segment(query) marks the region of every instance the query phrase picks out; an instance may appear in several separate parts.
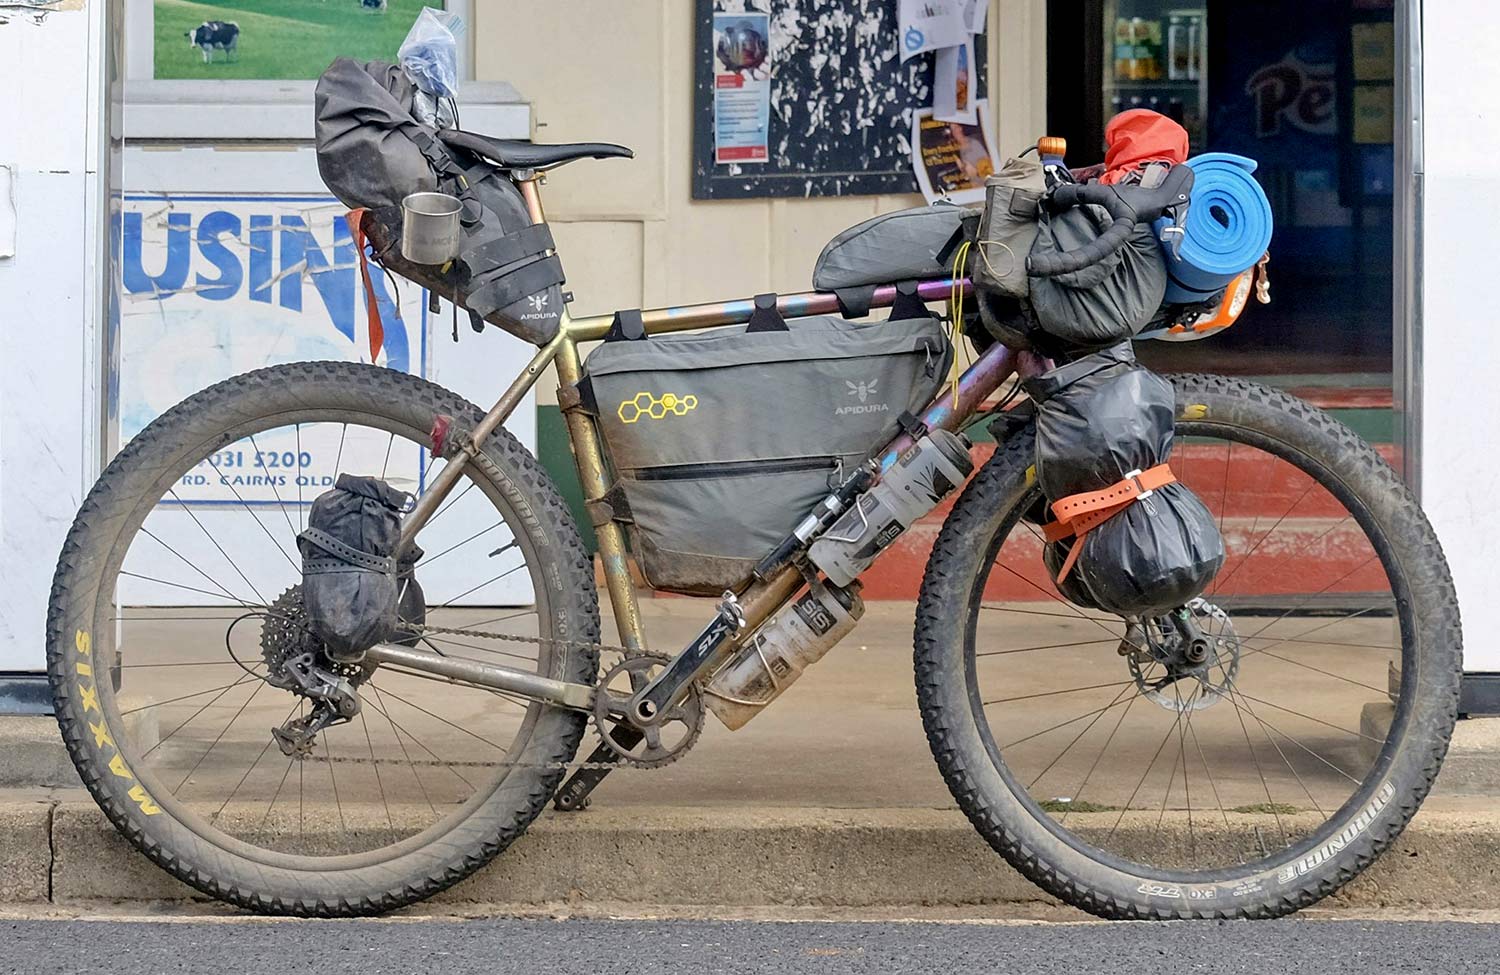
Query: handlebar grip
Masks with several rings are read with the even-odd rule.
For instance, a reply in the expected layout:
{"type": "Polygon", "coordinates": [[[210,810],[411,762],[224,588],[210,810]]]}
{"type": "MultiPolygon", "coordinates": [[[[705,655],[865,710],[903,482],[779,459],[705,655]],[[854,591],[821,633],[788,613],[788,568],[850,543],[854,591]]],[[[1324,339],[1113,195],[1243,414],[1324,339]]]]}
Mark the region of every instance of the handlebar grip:
{"type": "Polygon", "coordinates": [[[1120,197],[1112,186],[1099,185],[1061,184],[1053,190],[1049,202],[1053,210],[1063,210],[1082,204],[1091,204],[1103,207],[1113,219],[1111,226],[1097,239],[1075,250],[1046,254],[1033,254],[1027,262],[1031,273],[1040,277],[1052,277],[1075,272],[1105,260],[1125,245],[1136,230],[1136,214],[1134,209],[1120,197]]]}

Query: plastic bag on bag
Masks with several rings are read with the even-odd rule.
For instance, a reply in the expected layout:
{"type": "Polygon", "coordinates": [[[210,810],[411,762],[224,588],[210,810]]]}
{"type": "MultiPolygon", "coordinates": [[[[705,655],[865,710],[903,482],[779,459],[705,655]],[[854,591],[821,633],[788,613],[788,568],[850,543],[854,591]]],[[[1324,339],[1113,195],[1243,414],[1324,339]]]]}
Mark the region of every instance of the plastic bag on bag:
{"type": "MultiPolygon", "coordinates": [[[[1129,342],[1077,359],[1025,384],[1036,405],[1036,477],[1049,501],[1111,487],[1133,472],[1144,471],[1170,460],[1175,426],[1175,396],[1170,383],[1137,364],[1129,342]]],[[[1223,542],[1211,513],[1185,484],[1170,483],[1123,509],[1079,539],[1067,538],[1047,544],[1043,558],[1055,581],[1074,545],[1083,545],[1075,564],[1057,586],[1071,602],[1127,617],[1154,615],[1179,606],[1200,594],[1221,568],[1224,558],[1223,542]]]]}
{"type": "Polygon", "coordinates": [[[398,62],[419,89],[435,98],[456,98],[459,86],[458,75],[457,36],[463,32],[463,21],[455,14],[424,7],[398,50],[398,62]]]}

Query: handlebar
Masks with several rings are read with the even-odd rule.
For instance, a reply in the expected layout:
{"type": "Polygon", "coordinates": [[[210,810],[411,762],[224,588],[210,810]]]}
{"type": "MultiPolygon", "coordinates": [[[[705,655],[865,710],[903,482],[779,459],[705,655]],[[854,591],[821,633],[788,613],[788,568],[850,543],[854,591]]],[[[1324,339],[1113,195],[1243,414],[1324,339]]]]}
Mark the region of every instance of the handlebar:
{"type": "Polygon", "coordinates": [[[1099,206],[1111,216],[1112,223],[1100,237],[1075,250],[1045,254],[1033,254],[1028,261],[1029,270],[1034,276],[1051,277],[1072,273],[1104,261],[1126,244],[1141,222],[1151,223],[1170,211],[1178,228],[1185,218],[1194,178],[1193,170],[1183,164],[1171,168],[1159,185],[1149,188],[1136,184],[1061,184],[1053,188],[1046,203],[1051,210],[1058,212],[1083,204],[1099,206]]]}

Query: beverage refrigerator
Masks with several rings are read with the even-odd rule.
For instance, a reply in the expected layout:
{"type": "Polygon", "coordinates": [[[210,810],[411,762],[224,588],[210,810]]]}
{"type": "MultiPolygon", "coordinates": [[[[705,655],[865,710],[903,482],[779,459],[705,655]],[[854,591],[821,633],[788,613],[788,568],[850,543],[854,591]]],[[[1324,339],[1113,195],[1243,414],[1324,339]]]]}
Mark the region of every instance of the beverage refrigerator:
{"type": "Polygon", "coordinates": [[[1193,154],[1206,150],[1206,124],[1208,104],[1208,13],[1205,7],[1166,0],[1104,0],[1102,23],[1102,118],[1105,123],[1121,112],[1137,108],[1155,110],[1174,119],[1188,130],[1193,154]]]}

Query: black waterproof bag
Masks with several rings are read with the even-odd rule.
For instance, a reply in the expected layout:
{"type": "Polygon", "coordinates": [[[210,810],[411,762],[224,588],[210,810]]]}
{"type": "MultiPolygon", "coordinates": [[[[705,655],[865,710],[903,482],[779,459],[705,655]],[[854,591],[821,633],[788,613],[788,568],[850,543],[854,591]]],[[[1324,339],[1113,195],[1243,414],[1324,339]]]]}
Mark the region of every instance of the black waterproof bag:
{"type": "MultiPolygon", "coordinates": [[[[1036,470],[1038,482],[1049,502],[1108,488],[1169,461],[1174,439],[1175,399],[1171,383],[1137,364],[1129,341],[1081,358],[1027,381],[1025,387],[1036,404],[1036,470]]],[[[1047,543],[1043,560],[1064,596],[1077,604],[1132,618],[1158,614],[1184,604],[1201,593],[1218,572],[1224,560],[1222,539],[1210,511],[1188,487],[1173,481],[1130,504],[1078,539],[1071,536],[1047,543]],[[1062,572],[1074,545],[1082,546],[1069,572],[1062,572]]]]}
{"type": "Polygon", "coordinates": [[[311,505],[307,529],[297,537],[302,558],[303,596],[311,628],[333,658],[356,658],[374,644],[391,640],[396,635],[401,617],[413,615],[409,604],[422,598],[411,571],[420,553],[415,549],[398,563],[396,556],[400,539],[402,513],[410,507],[411,497],[376,478],[339,474],[334,488],[320,495],[311,505]]]}

